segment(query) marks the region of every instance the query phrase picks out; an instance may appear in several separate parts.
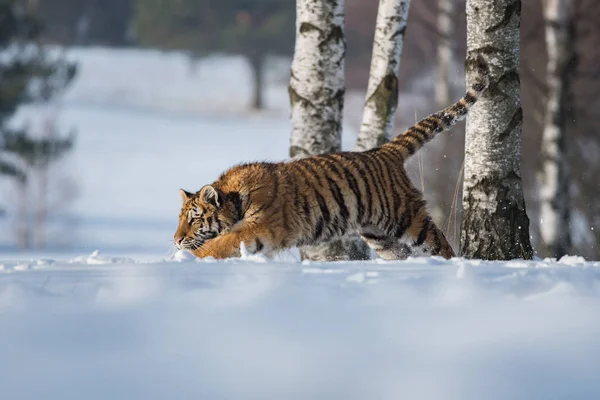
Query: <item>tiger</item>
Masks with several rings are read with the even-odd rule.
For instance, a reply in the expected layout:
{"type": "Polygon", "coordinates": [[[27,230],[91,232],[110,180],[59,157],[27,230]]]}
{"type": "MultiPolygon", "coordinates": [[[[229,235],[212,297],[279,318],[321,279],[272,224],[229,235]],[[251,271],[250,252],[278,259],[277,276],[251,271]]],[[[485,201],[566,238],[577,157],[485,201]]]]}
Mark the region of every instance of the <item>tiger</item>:
{"type": "Polygon", "coordinates": [[[335,152],[278,162],[254,162],[237,165],[224,172],[214,183],[203,186],[195,193],[180,189],[182,204],[174,240],[177,249],[189,251],[199,258],[211,257],[221,259],[240,256],[240,246],[244,246],[248,252],[272,255],[287,249],[318,245],[352,234],[357,234],[384,260],[406,259],[406,245],[422,249],[423,254],[448,258],[456,256],[452,248],[429,214],[422,194],[411,182],[404,167],[407,159],[438,134],[449,129],[466,117],[469,110],[489,86],[489,68],[487,62],[480,56],[471,61],[470,69],[476,72],[465,95],[456,103],[423,119],[392,140],[376,148],[361,152],[335,152]]]}

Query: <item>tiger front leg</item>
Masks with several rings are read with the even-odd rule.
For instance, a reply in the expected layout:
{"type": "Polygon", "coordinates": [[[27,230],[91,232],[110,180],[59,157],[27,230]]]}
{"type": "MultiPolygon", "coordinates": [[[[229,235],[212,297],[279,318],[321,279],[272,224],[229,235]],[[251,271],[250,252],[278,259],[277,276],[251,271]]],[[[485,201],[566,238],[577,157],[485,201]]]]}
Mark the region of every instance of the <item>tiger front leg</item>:
{"type": "Polygon", "coordinates": [[[261,252],[267,247],[271,249],[274,247],[268,230],[262,228],[250,227],[245,229],[240,229],[233,232],[229,232],[207,241],[202,247],[193,251],[194,255],[199,258],[212,257],[216,259],[222,259],[236,257],[240,257],[240,246],[243,241],[249,252],[261,252]]]}

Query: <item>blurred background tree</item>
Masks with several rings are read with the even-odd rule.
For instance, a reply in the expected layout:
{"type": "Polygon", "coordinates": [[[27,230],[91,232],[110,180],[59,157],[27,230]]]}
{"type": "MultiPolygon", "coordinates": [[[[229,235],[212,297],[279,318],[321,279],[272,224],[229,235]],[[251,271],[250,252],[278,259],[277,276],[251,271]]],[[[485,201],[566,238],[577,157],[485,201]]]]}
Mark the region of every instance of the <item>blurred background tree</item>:
{"type": "Polygon", "coordinates": [[[133,0],[28,0],[36,3],[40,20],[45,27],[44,34],[44,40],[69,45],[88,45],[123,46],[131,44],[134,40],[131,29],[131,22],[133,10],[133,0]]]}
{"type": "MultiPolygon", "coordinates": [[[[34,136],[27,126],[15,127],[10,120],[21,105],[27,103],[48,103],[58,93],[62,92],[69,84],[75,75],[76,66],[59,57],[51,57],[38,41],[42,31],[40,23],[36,17],[35,3],[16,0],[4,0],[0,6],[0,52],[3,56],[0,66],[0,174],[13,179],[22,193],[21,206],[27,204],[27,194],[28,182],[34,172],[47,170],[51,164],[62,157],[73,147],[73,135],[62,135],[55,130],[46,135],[34,136]]],[[[29,247],[29,229],[25,230],[19,229],[19,242],[22,247],[29,247]]]]}
{"type": "Polygon", "coordinates": [[[190,50],[196,57],[215,52],[223,52],[240,54],[246,57],[251,67],[254,81],[254,88],[251,106],[255,109],[264,108],[263,93],[263,77],[265,60],[268,55],[277,54],[291,55],[293,51],[293,44],[295,17],[295,1],[267,0],[135,0],[135,33],[141,45],[170,49],[190,50]]]}

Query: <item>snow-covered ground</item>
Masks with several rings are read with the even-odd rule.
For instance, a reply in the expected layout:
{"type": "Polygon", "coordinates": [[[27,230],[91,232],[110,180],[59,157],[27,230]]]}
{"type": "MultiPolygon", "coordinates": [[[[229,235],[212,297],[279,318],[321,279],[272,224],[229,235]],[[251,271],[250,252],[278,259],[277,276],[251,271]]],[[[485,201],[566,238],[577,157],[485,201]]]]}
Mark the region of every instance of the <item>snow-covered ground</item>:
{"type": "Polygon", "coordinates": [[[413,259],[405,262],[306,264],[295,262],[264,262],[261,258],[220,262],[184,260],[177,254],[174,261],[141,262],[96,253],[72,259],[4,260],[0,273],[0,391],[2,399],[318,399],[523,400],[600,399],[600,263],[588,263],[573,257],[554,262],[485,263],[459,260],[413,259]]]}

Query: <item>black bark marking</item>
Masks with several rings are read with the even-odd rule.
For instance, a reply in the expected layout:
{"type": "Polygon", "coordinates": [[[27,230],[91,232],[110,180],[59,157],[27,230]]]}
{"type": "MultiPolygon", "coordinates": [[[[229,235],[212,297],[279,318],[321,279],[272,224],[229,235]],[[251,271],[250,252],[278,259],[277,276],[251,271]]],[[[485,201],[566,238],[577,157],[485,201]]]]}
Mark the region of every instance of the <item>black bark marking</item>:
{"type": "Polygon", "coordinates": [[[503,19],[497,24],[485,30],[486,33],[492,33],[505,27],[509,24],[514,14],[518,16],[520,22],[521,10],[521,0],[516,0],[505,8],[503,19]]]}
{"type": "Polygon", "coordinates": [[[490,45],[486,45],[479,48],[474,49],[469,51],[466,61],[465,68],[468,72],[472,66],[471,62],[476,62],[477,57],[475,56],[485,54],[483,55],[488,55],[505,54],[509,52],[504,49],[490,45]]]}
{"type": "Polygon", "coordinates": [[[512,116],[511,120],[505,129],[499,134],[498,139],[502,141],[506,140],[515,129],[522,123],[523,119],[523,111],[521,107],[519,107],[512,116]]]}
{"type": "Polygon", "coordinates": [[[302,22],[299,28],[299,33],[303,34],[314,31],[318,32],[320,36],[324,35],[324,31],[318,27],[313,24],[306,22],[302,22]]]}

